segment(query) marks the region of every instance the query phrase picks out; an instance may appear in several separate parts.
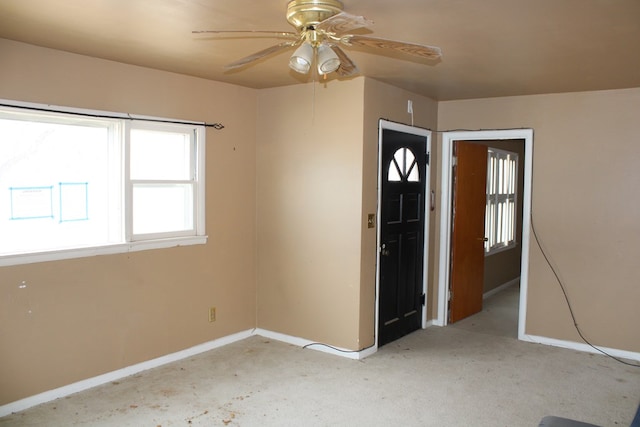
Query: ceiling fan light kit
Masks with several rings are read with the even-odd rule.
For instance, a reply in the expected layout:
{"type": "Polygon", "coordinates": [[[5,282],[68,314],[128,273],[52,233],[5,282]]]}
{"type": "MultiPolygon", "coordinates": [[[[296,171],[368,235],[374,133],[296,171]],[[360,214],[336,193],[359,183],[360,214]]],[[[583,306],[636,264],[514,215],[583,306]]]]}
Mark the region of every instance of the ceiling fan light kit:
{"type": "Polygon", "coordinates": [[[336,71],[340,65],[340,60],[334,51],[325,41],[326,35],[316,30],[317,25],[341,12],[343,8],[342,3],[336,0],[293,0],[288,3],[286,16],[289,23],[297,29],[304,41],[291,57],[289,63],[290,68],[299,73],[304,74],[308,73],[314,58],[316,59],[318,74],[323,75],[336,71]]]}
{"type": "Polygon", "coordinates": [[[358,73],[358,68],[345,53],[340,46],[354,46],[377,49],[386,49],[431,60],[439,60],[442,52],[436,47],[352,34],[347,33],[356,29],[370,27],[373,22],[363,17],[343,12],[343,4],[337,0],[292,0],[287,5],[286,18],[289,23],[296,28],[296,32],[256,31],[233,30],[229,31],[194,31],[194,33],[210,33],[217,34],[232,33],[236,34],[246,32],[250,38],[259,34],[269,34],[275,38],[284,38],[289,40],[260,51],[227,65],[226,68],[230,70],[240,68],[283,50],[298,46],[289,61],[289,67],[298,73],[307,74],[315,61],[319,75],[325,75],[335,71],[340,77],[347,77],[358,73]]]}
{"type": "Polygon", "coordinates": [[[289,61],[290,68],[299,73],[304,74],[308,74],[315,56],[316,58],[318,73],[324,75],[337,70],[340,65],[340,60],[333,50],[325,42],[316,47],[308,42],[303,42],[293,54],[289,61]]]}

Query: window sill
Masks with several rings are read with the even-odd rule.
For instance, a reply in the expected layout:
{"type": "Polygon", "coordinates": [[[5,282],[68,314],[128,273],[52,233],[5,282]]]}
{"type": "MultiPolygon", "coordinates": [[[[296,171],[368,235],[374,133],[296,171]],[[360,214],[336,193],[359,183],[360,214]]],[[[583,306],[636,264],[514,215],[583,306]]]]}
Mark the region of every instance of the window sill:
{"type": "Polygon", "coordinates": [[[513,243],[513,244],[506,246],[498,248],[493,249],[489,252],[485,252],[485,257],[487,257],[503,252],[515,249],[518,247],[518,243],[513,243]]]}
{"type": "Polygon", "coordinates": [[[203,244],[207,243],[207,236],[200,236],[178,237],[123,243],[110,245],[79,248],[15,255],[0,256],[0,267],[51,261],[55,261],[104,255],[125,253],[156,249],[203,244]]]}

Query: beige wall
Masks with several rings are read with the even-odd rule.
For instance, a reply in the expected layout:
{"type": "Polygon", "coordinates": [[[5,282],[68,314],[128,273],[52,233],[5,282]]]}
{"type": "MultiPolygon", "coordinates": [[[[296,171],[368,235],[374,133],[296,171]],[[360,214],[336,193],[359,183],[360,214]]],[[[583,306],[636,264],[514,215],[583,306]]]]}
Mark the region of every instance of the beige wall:
{"type": "Polygon", "coordinates": [[[263,90],[258,97],[257,155],[258,187],[258,324],[260,328],[350,349],[358,348],[362,174],[362,142],[363,78],[344,82],[334,81],[327,85],[310,84],[263,90]]]}
{"type": "MultiPolygon", "coordinates": [[[[640,351],[640,311],[637,306],[640,299],[640,263],[636,262],[640,254],[640,200],[634,196],[640,186],[640,149],[638,145],[640,100],[640,89],[440,102],[438,129],[465,128],[475,129],[534,128],[533,219],[536,230],[565,284],[581,329],[594,344],[635,352],[640,351]]],[[[573,327],[565,301],[549,267],[545,263],[539,249],[532,243],[531,248],[526,333],[564,340],[581,342],[573,327]]]]}
{"type": "Polygon", "coordinates": [[[0,98],[211,122],[222,122],[226,127],[223,131],[207,130],[207,208],[206,224],[209,242],[203,245],[0,268],[0,405],[64,385],[174,352],[255,326],[255,155],[256,91],[233,86],[0,40],[0,98]],[[209,324],[207,314],[210,305],[217,306],[217,321],[209,324]],[[18,288],[24,280],[27,288],[18,288]]]}
{"type": "Polygon", "coordinates": [[[410,124],[410,117],[407,113],[407,99],[414,100],[415,125],[434,128],[437,120],[437,102],[370,79],[358,78],[350,81],[333,81],[327,85],[309,85],[263,90],[259,96],[258,119],[258,327],[354,350],[370,346],[374,343],[375,317],[376,230],[367,228],[367,214],[377,212],[377,178],[378,122],[381,117],[410,124]]]}

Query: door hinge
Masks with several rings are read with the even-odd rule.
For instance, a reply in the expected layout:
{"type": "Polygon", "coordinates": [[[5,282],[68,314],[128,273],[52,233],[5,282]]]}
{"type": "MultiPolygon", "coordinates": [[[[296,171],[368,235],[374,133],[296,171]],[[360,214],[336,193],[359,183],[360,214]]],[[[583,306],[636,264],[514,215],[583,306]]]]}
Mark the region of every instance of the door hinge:
{"type": "Polygon", "coordinates": [[[430,154],[431,153],[427,152],[425,158],[426,156],[426,165],[429,165],[430,163],[430,154]]]}
{"type": "Polygon", "coordinates": [[[452,167],[458,166],[457,165],[457,156],[453,156],[452,159],[452,167]]]}
{"type": "Polygon", "coordinates": [[[448,301],[451,301],[453,298],[453,292],[454,291],[450,290],[448,292],[448,301]]]}
{"type": "Polygon", "coordinates": [[[426,296],[423,292],[423,294],[421,294],[420,299],[421,305],[426,305],[426,296]]]}

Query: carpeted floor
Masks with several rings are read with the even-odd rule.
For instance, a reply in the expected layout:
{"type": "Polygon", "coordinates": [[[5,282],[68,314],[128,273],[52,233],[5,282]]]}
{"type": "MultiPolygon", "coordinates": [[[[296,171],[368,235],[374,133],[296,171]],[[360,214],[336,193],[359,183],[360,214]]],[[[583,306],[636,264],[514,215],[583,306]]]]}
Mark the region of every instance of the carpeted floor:
{"type": "Polygon", "coordinates": [[[375,354],[360,362],[257,337],[243,341],[46,404],[0,419],[0,426],[193,426],[534,426],[546,415],[562,416],[605,426],[629,426],[640,401],[640,370],[625,366],[603,356],[523,342],[489,329],[481,330],[481,315],[474,320],[444,328],[434,327],[419,331],[383,347],[375,354]]]}
{"type": "Polygon", "coordinates": [[[468,331],[489,334],[517,339],[518,335],[518,324],[519,302],[520,293],[519,288],[519,284],[514,284],[488,298],[483,300],[483,310],[477,314],[452,324],[451,327],[468,331]]]}

